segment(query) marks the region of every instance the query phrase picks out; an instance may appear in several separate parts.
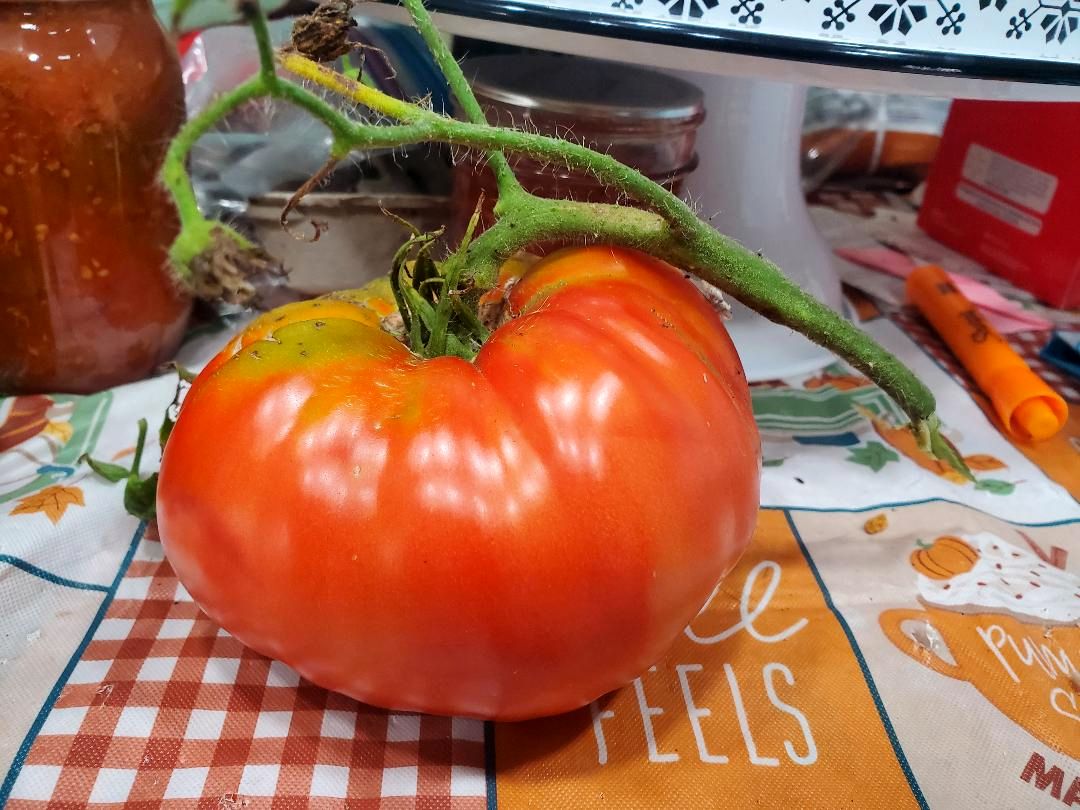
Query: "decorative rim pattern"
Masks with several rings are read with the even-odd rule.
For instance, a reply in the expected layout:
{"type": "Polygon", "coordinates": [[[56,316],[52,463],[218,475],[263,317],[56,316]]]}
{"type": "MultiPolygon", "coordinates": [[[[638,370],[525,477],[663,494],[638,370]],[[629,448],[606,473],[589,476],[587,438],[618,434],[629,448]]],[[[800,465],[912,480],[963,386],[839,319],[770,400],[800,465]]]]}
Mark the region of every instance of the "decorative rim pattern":
{"type": "Polygon", "coordinates": [[[906,72],[958,78],[978,78],[1061,85],[1080,85],[1080,0],[792,0],[430,0],[432,9],[456,15],[593,35],[610,35],[615,26],[623,39],[846,67],[906,72]]]}

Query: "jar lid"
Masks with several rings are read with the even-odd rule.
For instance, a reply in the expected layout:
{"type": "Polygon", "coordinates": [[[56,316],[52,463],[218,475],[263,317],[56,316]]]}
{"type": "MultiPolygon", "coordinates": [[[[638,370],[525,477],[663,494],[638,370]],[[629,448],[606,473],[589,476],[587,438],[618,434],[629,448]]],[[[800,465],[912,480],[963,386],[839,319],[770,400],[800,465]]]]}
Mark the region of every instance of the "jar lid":
{"type": "Polygon", "coordinates": [[[624,64],[583,57],[544,53],[506,54],[478,57],[465,61],[463,69],[480,101],[488,101],[534,111],[594,119],[607,118],[628,121],[654,121],[669,124],[702,118],[704,114],[703,94],[694,84],[658,72],[624,64]]]}

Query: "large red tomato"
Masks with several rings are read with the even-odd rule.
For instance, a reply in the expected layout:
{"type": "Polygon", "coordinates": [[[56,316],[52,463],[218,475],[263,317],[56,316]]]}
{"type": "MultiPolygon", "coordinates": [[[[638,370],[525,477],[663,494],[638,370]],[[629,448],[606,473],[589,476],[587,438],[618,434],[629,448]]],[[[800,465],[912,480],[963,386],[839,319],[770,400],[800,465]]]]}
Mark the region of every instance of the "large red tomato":
{"type": "Polygon", "coordinates": [[[719,317],[695,287],[671,266],[629,251],[598,247],[560,252],[532,267],[509,294],[513,319],[496,330],[472,363],[453,357],[421,359],[379,327],[378,301],[319,301],[292,305],[264,316],[208,366],[189,391],[161,464],[158,511],[163,544],[176,573],[204,611],[253,649],[288,663],[313,682],[382,707],[503,719],[526,718],[572,710],[633,679],[659,658],[747,547],[758,507],[759,442],[741,364],[719,317]]]}

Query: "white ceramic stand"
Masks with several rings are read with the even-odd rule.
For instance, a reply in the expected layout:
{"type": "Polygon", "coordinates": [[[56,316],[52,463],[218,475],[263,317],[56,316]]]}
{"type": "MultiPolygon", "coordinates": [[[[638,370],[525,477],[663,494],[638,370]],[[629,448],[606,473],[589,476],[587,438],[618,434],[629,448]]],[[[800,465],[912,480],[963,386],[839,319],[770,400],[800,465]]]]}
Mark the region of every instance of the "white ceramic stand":
{"type": "MultiPolygon", "coordinates": [[[[799,181],[799,146],[806,92],[805,87],[783,82],[692,73],[679,74],[703,89],[707,116],[698,136],[699,166],[687,181],[687,192],[702,216],[709,219],[714,226],[775,262],[793,282],[836,310],[841,308],[840,281],[829,248],[809,218],[799,181]]],[[[751,382],[810,372],[829,364],[833,355],[792,330],[774,324],[733,301],[733,317],[728,326],[751,382]]]]}

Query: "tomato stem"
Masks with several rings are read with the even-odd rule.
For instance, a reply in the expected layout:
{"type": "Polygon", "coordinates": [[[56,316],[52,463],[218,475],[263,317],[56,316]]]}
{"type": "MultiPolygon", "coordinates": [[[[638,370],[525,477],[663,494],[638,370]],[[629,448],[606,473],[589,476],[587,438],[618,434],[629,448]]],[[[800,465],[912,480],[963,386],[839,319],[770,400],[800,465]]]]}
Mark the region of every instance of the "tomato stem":
{"type": "MultiPolygon", "coordinates": [[[[276,55],[278,63],[292,73],[399,123],[383,124],[355,121],[301,86],[277,76],[264,15],[256,3],[249,0],[240,7],[253,27],[261,59],[258,75],[218,99],[183,128],[167,152],[162,175],[180,210],[181,231],[170,254],[180,279],[192,283],[195,259],[222,233],[243,248],[251,247],[236,233],[204,219],[198,210],[184,163],[192,144],[216,121],[252,98],[269,95],[299,106],[327,125],[333,136],[332,157],[342,158],[351,151],[424,142],[440,142],[485,151],[498,181],[497,223],[474,239],[468,239],[441,264],[444,285],[434,306],[418,295],[418,302],[394,288],[411,336],[422,327],[429,331],[425,354],[465,354],[476,331],[454,300],[460,287],[482,290],[495,286],[499,266],[516,252],[540,241],[599,242],[639,249],[694,273],[775,322],[787,325],[842,357],[888,392],[908,415],[921,446],[943,457],[933,394],[906,366],[849,322],[790,282],[771,261],[721,234],[699,218],[689,205],[637,171],[608,156],[565,140],[488,125],[472,91],[420,0],[402,0],[468,120],[459,121],[416,104],[397,99],[335,72],[290,49],[276,55]],[[637,202],[640,208],[537,198],[521,189],[505,156],[506,151],[564,165],[570,170],[588,173],[637,202]],[[461,330],[449,328],[454,318],[461,330]]],[[[967,472],[954,452],[945,460],[967,472]]]]}
{"type": "MultiPolygon", "coordinates": [[[[444,77],[467,120],[475,124],[487,124],[486,117],[460,67],[424,6],[422,0],[402,0],[409,13],[415,27],[421,36],[444,77]]],[[[494,175],[500,196],[522,189],[503,152],[496,150],[489,153],[488,164],[494,175]]]]}

